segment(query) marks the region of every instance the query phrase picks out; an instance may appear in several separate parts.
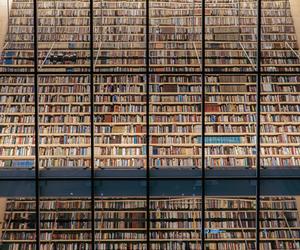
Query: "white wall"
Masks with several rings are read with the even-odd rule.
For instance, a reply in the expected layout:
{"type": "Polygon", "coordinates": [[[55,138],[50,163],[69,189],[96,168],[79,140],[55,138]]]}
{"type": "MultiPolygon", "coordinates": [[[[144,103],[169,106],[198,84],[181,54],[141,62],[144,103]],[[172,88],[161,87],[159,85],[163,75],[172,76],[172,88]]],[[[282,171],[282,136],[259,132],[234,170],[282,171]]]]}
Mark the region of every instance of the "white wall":
{"type": "MultiPolygon", "coordinates": [[[[6,198],[0,198],[0,221],[1,223],[4,222],[5,213],[6,209],[6,200],[7,202],[6,198]]],[[[2,224],[0,224],[1,225],[0,228],[0,238],[2,241],[2,224]]]]}
{"type": "Polygon", "coordinates": [[[0,0],[0,53],[1,51],[5,41],[5,37],[7,32],[8,24],[8,8],[10,9],[12,2],[12,0],[0,0]]]}
{"type": "Polygon", "coordinates": [[[291,10],[293,18],[296,34],[297,36],[298,46],[300,49],[300,0],[290,0],[291,10]]]}

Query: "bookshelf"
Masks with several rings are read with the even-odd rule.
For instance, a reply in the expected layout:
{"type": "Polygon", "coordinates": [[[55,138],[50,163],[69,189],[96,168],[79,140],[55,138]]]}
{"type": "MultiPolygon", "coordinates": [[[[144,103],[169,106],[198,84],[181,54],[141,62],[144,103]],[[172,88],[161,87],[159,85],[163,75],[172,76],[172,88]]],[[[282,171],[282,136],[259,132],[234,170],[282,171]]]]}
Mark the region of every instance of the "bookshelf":
{"type": "MultiPolygon", "coordinates": [[[[94,23],[95,91],[95,167],[100,168],[110,167],[141,168],[146,166],[146,96],[145,75],[140,74],[145,68],[145,3],[137,0],[120,4],[117,0],[95,1],[94,23]],[[137,74],[125,74],[136,70],[137,74]]],[[[150,167],[201,167],[201,77],[194,72],[200,72],[201,38],[201,7],[198,0],[194,2],[181,0],[172,5],[167,1],[151,1],[150,19],[150,69],[153,73],[150,78],[150,167]]],[[[256,51],[256,39],[254,34],[256,27],[255,1],[224,1],[207,1],[206,56],[207,72],[206,81],[206,166],[211,168],[224,167],[255,167],[255,144],[256,78],[247,72],[254,69],[256,51]],[[233,70],[242,71],[244,75],[224,74],[233,70]]],[[[45,0],[39,2],[39,71],[51,70],[63,72],[82,72],[82,76],[68,75],[44,75],[39,77],[40,143],[41,167],[90,167],[90,80],[87,72],[89,64],[88,1],[79,1],[76,9],[70,1],[57,2],[45,0]]],[[[297,7],[294,2],[276,1],[262,1],[262,70],[267,71],[262,75],[261,116],[261,165],[265,167],[300,166],[299,135],[299,66],[297,33],[299,32],[295,11],[297,7]],[[281,70],[286,71],[288,75],[272,74],[281,70]]],[[[1,59],[1,70],[14,71],[15,75],[1,78],[1,136],[0,167],[34,167],[33,77],[30,73],[33,64],[32,11],[32,1],[19,0],[13,2],[9,22],[7,39],[9,43],[1,59]],[[20,71],[28,71],[28,76],[17,76],[20,71]]]]}
{"type": "MultiPolygon", "coordinates": [[[[150,230],[151,244],[152,249],[188,249],[199,249],[200,237],[201,208],[199,199],[190,197],[157,198],[153,197],[150,202],[151,224],[150,230]]],[[[113,200],[104,197],[96,199],[95,207],[96,211],[96,241],[97,249],[146,249],[145,207],[147,202],[141,198],[117,198],[113,200]]],[[[218,249],[254,249],[255,235],[255,199],[243,197],[238,198],[226,197],[222,198],[208,197],[206,203],[206,234],[207,249],[213,250],[218,249]]],[[[62,249],[89,247],[90,241],[90,201],[79,199],[55,199],[48,198],[41,201],[41,238],[44,249],[51,247],[62,249]]],[[[261,201],[261,249],[298,249],[300,242],[299,230],[300,226],[295,197],[264,197],[261,201]]],[[[3,231],[5,232],[2,243],[8,245],[11,249],[21,245],[30,248],[34,241],[34,225],[33,221],[35,201],[26,199],[14,200],[8,199],[7,201],[3,231]]]]}

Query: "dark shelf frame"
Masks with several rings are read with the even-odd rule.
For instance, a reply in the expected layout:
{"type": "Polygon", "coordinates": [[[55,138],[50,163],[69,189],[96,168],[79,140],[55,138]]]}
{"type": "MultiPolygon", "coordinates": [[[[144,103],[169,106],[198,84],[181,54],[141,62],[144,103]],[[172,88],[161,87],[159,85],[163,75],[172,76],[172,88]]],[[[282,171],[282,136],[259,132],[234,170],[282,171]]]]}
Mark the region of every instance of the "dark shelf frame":
{"type": "MultiPolygon", "coordinates": [[[[235,197],[248,196],[255,197],[257,184],[256,169],[250,169],[235,167],[228,169],[208,169],[204,170],[205,176],[203,180],[203,172],[202,168],[175,168],[150,169],[115,169],[111,168],[101,169],[95,169],[94,174],[94,182],[91,182],[90,168],[64,168],[58,169],[52,168],[39,170],[39,198],[56,197],[74,198],[78,196],[83,197],[90,197],[91,188],[94,183],[94,197],[139,197],[151,200],[154,197],[189,196],[189,197],[198,196],[202,198],[202,193],[205,189],[205,196],[235,197]],[[149,197],[146,196],[147,192],[149,192],[149,197]],[[147,178],[147,171],[149,175],[147,178]]],[[[261,195],[266,196],[300,196],[300,168],[290,168],[286,169],[274,168],[260,170],[260,180],[263,184],[261,187],[261,195]]],[[[35,187],[36,179],[34,170],[24,169],[0,169],[0,196],[15,198],[22,197],[35,197],[35,187]]]]}

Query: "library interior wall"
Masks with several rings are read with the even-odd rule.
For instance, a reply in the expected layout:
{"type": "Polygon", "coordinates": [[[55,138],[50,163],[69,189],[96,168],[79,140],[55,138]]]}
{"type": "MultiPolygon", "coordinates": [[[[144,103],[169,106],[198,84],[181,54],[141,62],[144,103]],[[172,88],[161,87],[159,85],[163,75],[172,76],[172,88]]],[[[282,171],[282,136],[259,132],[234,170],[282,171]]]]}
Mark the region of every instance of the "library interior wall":
{"type": "Polygon", "coordinates": [[[300,49],[300,1],[298,0],[289,0],[290,2],[292,15],[294,23],[296,35],[297,36],[298,46],[300,49]]]}
{"type": "Polygon", "coordinates": [[[0,0],[0,25],[0,52],[1,54],[2,50],[5,40],[5,37],[7,32],[8,26],[8,4],[9,6],[9,10],[11,7],[12,0],[0,0]]]}
{"type": "MultiPolygon", "coordinates": [[[[6,209],[6,203],[7,199],[5,198],[0,198],[0,222],[3,222],[4,220],[6,209]]],[[[0,227],[0,239],[2,239],[2,229],[4,228],[0,227]]]]}
{"type": "MultiPolygon", "coordinates": [[[[296,18],[298,17],[296,16],[300,16],[299,12],[300,14],[300,0],[290,0],[292,6],[294,22],[298,39],[298,43],[299,45],[300,31],[300,20],[296,18]]],[[[4,215],[6,207],[5,206],[6,200],[4,199],[0,199],[0,221],[2,221],[2,218],[4,215]]],[[[297,205],[298,209],[298,214],[300,214],[300,197],[297,197],[296,200],[297,205]]],[[[7,22],[6,23],[6,25],[0,25],[1,33],[3,28],[4,31],[3,32],[4,35],[7,29],[7,22]]],[[[58,235],[60,231],[55,231],[54,222],[52,226],[53,228],[53,232],[55,232],[54,235],[58,235]]],[[[2,11],[2,7],[1,6],[0,12],[4,17],[6,12],[8,11],[2,11]]],[[[110,235],[108,233],[104,231],[105,232],[101,232],[103,236],[108,235],[110,235]]],[[[109,228],[107,225],[107,230],[114,229],[116,232],[118,228],[109,228]]],[[[29,229],[28,231],[23,230],[25,231],[25,235],[30,235],[29,229]]],[[[4,0],[0,0],[1,1],[2,1],[1,4],[5,4],[6,0],[3,1],[4,0]]],[[[116,239],[117,243],[118,241],[120,242],[123,240],[121,239],[116,239]]],[[[9,242],[9,237],[7,236],[6,240],[9,242]]],[[[56,200],[52,203],[54,204],[59,200],[56,200]]],[[[160,227],[160,223],[156,222],[159,226],[156,227],[160,227]]],[[[197,206],[197,211],[201,211],[200,210],[197,206]]],[[[133,211],[133,216],[137,216],[136,215],[133,211]]],[[[71,214],[75,214],[74,210],[71,214]]],[[[0,240],[1,238],[1,230],[0,232],[0,240]]],[[[217,249],[213,247],[209,249],[217,249]]],[[[252,211],[254,211],[254,208],[251,208],[252,211]]],[[[165,223],[167,223],[163,221],[161,224],[165,223]]],[[[160,217],[160,213],[156,213],[159,215],[160,217]]],[[[251,236],[252,238],[253,233],[252,232],[251,236]]],[[[1,16],[1,18],[4,18],[2,15],[1,16]]],[[[6,16],[6,20],[7,20],[7,14],[6,16]]],[[[2,24],[2,19],[0,20],[2,24]]],[[[248,227],[244,227],[248,230],[250,230],[246,228],[248,227]]],[[[213,229],[213,226],[210,228],[213,229]]],[[[216,243],[211,243],[214,244],[218,244],[216,243]]],[[[108,216],[109,218],[107,219],[110,219],[110,217],[108,216]]],[[[9,235],[13,235],[11,234],[13,233],[9,234],[9,235]]],[[[233,233],[232,235],[229,235],[232,237],[233,233]]],[[[284,230],[281,231],[285,232],[284,230]]],[[[230,241],[229,239],[226,240],[230,241]]],[[[6,35],[2,36],[5,37],[5,36],[6,35]]],[[[9,216],[6,217],[9,218],[9,216]]],[[[72,234],[71,232],[70,236],[72,234]]],[[[244,234],[243,232],[242,235],[244,234]]],[[[245,248],[248,249],[250,248],[245,248]]],[[[1,249],[1,245],[0,247],[1,249]]]]}
{"type": "Polygon", "coordinates": [[[296,199],[296,204],[298,212],[299,219],[300,217],[300,196],[296,196],[295,201],[296,199]]]}

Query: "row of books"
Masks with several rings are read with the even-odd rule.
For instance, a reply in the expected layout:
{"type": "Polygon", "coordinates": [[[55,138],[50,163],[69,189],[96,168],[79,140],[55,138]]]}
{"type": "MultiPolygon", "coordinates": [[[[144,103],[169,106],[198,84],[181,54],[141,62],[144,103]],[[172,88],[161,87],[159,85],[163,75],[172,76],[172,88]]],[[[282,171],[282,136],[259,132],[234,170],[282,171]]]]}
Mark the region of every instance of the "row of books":
{"type": "MultiPolygon", "coordinates": [[[[262,133],[262,138],[267,141],[269,136],[271,141],[276,136],[279,140],[283,141],[298,140],[297,134],[299,130],[299,125],[295,123],[290,125],[288,124],[273,124],[270,122],[263,122],[261,125],[260,130],[262,133]]],[[[170,133],[171,137],[173,135],[171,133],[177,133],[178,137],[190,136],[190,135],[194,136],[201,133],[201,123],[197,124],[190,123],[192,124],[178,124],[174,125],[166,124],[158,125],[160,124],[150,124],[150,136],[157,136],[156,133],[170,133]]],[[[255,133],[256,129],[255,122],[252,122],[246,125],[244,124],[240,124],[236,121],[231,121],[227,124],[216,123],[216,122],[206,122],[205,127],[206,133],[218,133],[222,134],[228,133],[245,134],[244,137],[250,133],[255,133]]],[[[132,125],[121,126],[108,126],[101,129],[107,133],[115,133],[119,131],[130,133],[142,133],[140,127],[132,127],[132,125]]],[[[96,127],[96,131],[99,131],[97,125],[96,127]]],[[[244,123],[241,120],[240,123],[244,123]]],[[[207,138],[210,135],[206,135],[207,138]]]]}
{"type": "MultiPolygon", "coordinates": [[[[191,114],[181,114],[165,116],[161,114],[153,114],[150,118],[150,123],[158,123],[162,122],[167,123],[196,123],[201,124],[201,115],[191,114]]],[[[108,123],[112,122],[115,123],[145,123],[146,121],[145,116],[140,114],[124,114],[124,116],[103,115],[99,115],[95,116],[95,120],[98,126],[101,122],[108,123]]],[[[237,113],[239,114],[221,114],[217,115],[209,114],[206,115],[206,121],[214,123],[217,122],[230,122],[234,123],[239,122],[256,122],[255,114],[246,114],[246,115],[237,113]]],[[[74,115],[68,115],[62,116],[58,114],[56,115],[49,115],[43,114],[43,125],[47,124],[56,123],[74,123],[85,123],[85,125],[90,123],[89,116],[84,114],[74,115]]],[[[263,123],[284,123],[282,122],[296,123],[300,121],[300,117],[296,113],[292,116],[288,114],[265,114],[267,113],[261,115],[261,119],[263,123]]],[[[9,116],[7,115],[0,117],[1,123],[26,123],[31,124],[28,126],[33,126],[34,120],[33,114],[27,114],[21,115],[14,113],[9,116]]]]}
{"type": "MultiPolygon", "coordinates": [[[[174,249],[183,250],[187,249],[196,250],[200,248],[200,242],[189,242],[184,241],[180,242],[168,242],[152,243],[150,244],[151,248],[159,250],[170,250],[174,249]]],[[[213,250],[240,250],[255,249],[255,243],[253,242],[242,243],[236,242],[232,243],[230,242],[222,243],[206,243],[206,249],[213,250]]],[[[96,249],[99,250],[116,249],[125,250],[129,249],[134,250],[147,250],[147,243],[138,243],[134,242],[132,243],[96,243],[96,249]]],[[[47,250],[50,248],[54,248],[66,250],[71,250],[88,249],[91,245],[91,243],[43,243],[39,246],[41,250],[47,250]]],[[[260,243],[261,249],[298,249],[300,245],[293,242],[286,242],[283,241],[279,242],[264,242],[260,243]]],[[[5,243],[4,246],[9,250],[35,250],[35,245],[31,243],[27,243],[23,245],[20,243],[16,243],[12,245],[5,243]]]]}
{"type": "MultiPolygon", "coordinates": [[[[131,2],[132,6],[137,8],[130,8],[123,6],[124,5],[116,7],[112,1],[103,1],[102,6],[95,2],[95,7],[94,16],[99,18],[98,16],[115,18],[115,16],[126,16],[145,17],[145,6],[134,6],[140,4],[137,2],[131,2]]],[[[201,9],[196,5],[193,9],[189,8],[160,8],[167,3],[165,2],[149,2],[150,5],[150,17],[156,17],[160,15],[164,18],[173,18],[177,17],[186,18],[192,18],[190,15],[197,17],[201,17],[201,9]]],[[[48,1],[48,2],[39,3],[39,19],[56,16],[59,21],[59,17],[72,17],[89,18],[88,8],[72,9],[74,8],[61,8],[57,4],[57,10],[52,2],[48,1]]],[[[237,18],[239,15],[241,19],[246,16],[251,16],[255,17],[257,14],[256,10],[247,8],[243,8],[242,3],[239,9],[231,8],[214,8],[208,1],[205,12],[207,17],[212,16],[231,16],[237,18]]],[[[33,14],[31,5],[27,3],[18,1],[13,3],[23,7],[23,9],[16,9],[11,15],[17,17],[21,16],[23,17],[32,18],[33,14]]],[[[286,15],[290,16],[290,10],[288,9],[285,11],[281,9],[276,10],[263,8],[262,12],[265,17],[272,17],[276,16],[285,17],[286,15]]],[[[20,24],[18,23],[14,23],[15,20],[11,20],[13,24],[20,24]]]]}
{"type": "MultiPolygon", "coordinates": [[[[188,59],[184,58],[177,57],[159,58],[160,57],[154,58],[150,58],[151,68],[154,70],[161,65],[173,65],[177,67],[176,72],[180,72],[179,69],[184,67],[181,65],[186,65],[194,68],[194,69],[199,71],[199,59],[196,57],[188,57],[188,59]]],[[[102,57],[101,62],[97,61],[97,68],[104,65],[118,65],[127,64],[132,66],[130,67],[135,67],[139,66],[144,67],[146,63],[146,59],[144,57],[139,59],[127,57],[117,58],[113,53],[108,57],[102,57]]],[[[235,65],[240,64],[245,66],[243,67],[252,67],[253,66],[249,59],[247,58],[236,59],[232,58],[223,58],[217,57],[215,58],[211,58],[206,60],[209,68],[216,67],[221,67],[220,63],[221,64],[230,64],[235,65]]],[[[297,56],[293,55],[294,58],[266,58],[262,59],[263,64],[267,70],[272,69],[272,67],[267,67],[267,65],[271,65],[275,64],[282,65],[288,64],[292,65],[296,65],[300,62],[297,56]]],[[[23,59],[18,58],[16,59],[6,59],[3,61],[6,66],[12,65],[17,66],[17,65],[24,66],[28,66],[33,65],[33,58],[23,59]]],[[[82,59],[75,61],[77,62],[76,67],[80,66],[83,67],[89,67],[90,64],[88,54],[82,59]]],[[[46,60],[42,67],[47,67],[47,65],[54,65],[59,66],[59,65],[67,67],[73,63],[71,61],[70,63],[62,62],[63,63],[51,62],[50,60],[46,60]]],[[[293,72],[298,70],[292,67],[290,68],[293,72]]],[[[187,71],[192,72],[191,69],[187,71]]],[[[171,66],[167,67],[171,69],[171,66]]],[[[99,68],[98,70],[103,70],[99,68]]],[[[184,72],[183,70],[180,71],[184,72]]]]}
{"type": "MultiPolygon", "coordinates": [[[[154,95],[150,96],[150,105],[152,112],[162,112],[155,109],[174,109],[179,111],[190,112],[189,109],[195,109],[195,108],[201,112],[201,94],[171,94],[167,93],[167,96],[160,95],[154,95]]],[[[90,98],[88,94],[73,95],[70,93],[61,95],[53,93],[51,94],[41,95],[39,99],[40,112],[50,112],[45,109],[59,109],[72,108],[89,109],[90,103],[90,98]],[[67,107],[71,103],[73,107],[67,107]]],[[[219,93],[215,93],[210,96],[206,96],[205,107],[207,112],[214,111],[220,112],[224,109],[230,110],[237,109],[240,107],[246,107],[252,109],[256,107],[256,99],[255,95],[220,95],[219,93]]],[[[103,94],[95,96],[94,101],[94,106],[99,110],[106,108],[113,108],[125,106],[146,107],[146,96],[135,92],[132,93],[136,95],[128,95],[130,93],[110,95],[103,94]]],[[[298,93],[280,94],[273,95],[268,92],[261,97],[261,104],[262,112],[271,112],[273,111],[268,109],[276,109],[275,112],[284,112],[288,111],[293,112],[298,109],[297,103],[299,99],[298,93]]],[[[10,94],[6,95],[0,95],[1,107],[3,109],[3,113],[8,113],[21,112],[15,109],[29,110],[22,112],[26,113],[33,112],[34,98],[33,94],[16,95],[10,94]]],[[[89,111],[81,111],[85,112],[89,111]]]]}
{"type": "MultiPolygon", "coordinates": [[[[185,60],[190,63],[196,59],[198,59],[196,52],[192,44],[186,45],[188,50],[181,49],[179,50],[172,49],[158,50],[165,45],[159,42],[152,42],[150,48],[150,58],[154,64],[157,58],[161,58],[168,59],[173,58],[185,60]]],[[[146,58],[145,51],[141,50],[110,50],[110,48],[103,48],[98,55],[99,62],[103,64],[110,59],[131,59],[131,61],[140,59],[139,62],[142,64],[141,58],[146,58]]],[[[33,51],[28,50],[18,51],[11,50],[4,53],[1,58],[3,63],[9,64],[13,64],[19,60],[26,63],[33,62],[33,51]]],[[[220,56],[232,59],[241,60],[245,59],[245,53],[240,47],[240,50],[227,51],[217,51],[209,49],[206,50],[206,57],[208,62],[211,63],[220,56]]],[[[292,50],[280,50],[274,51],[265,48],[265,50],[262,50],[261,57],[262,62],[265,63],[272,59],[280,59],[282,55],[284,57],[296,60],[297,56],[292,50]]],[[[89,48],[83,49],[76,51],[76,60],[71,61],[74,63],[83,64],[86,60],[87,62],[90,55],[89,48]]],[[[69,52],[69,48],[65,48],[63,52],[62,48],[56,53],[57,57],[61,54],[70,56],[75,54],[69,52]]],[[[47,55],[47,51],[41,50],[39,51],[40,65],[47,55]]],[[[249,57],[253,58],[253,61],[256,57],[256,51],[251,49],[247,52],[249,57]]],[[[221,38],[211,37],[213,38],[206,37],[206,41],[213,40],[225,40],[221,38]]],[[[51,55],[45,62],[47,64],[51,64],[51,55]]],[[[103,43],[110,41],[110,38],[105,41],[105,37],[102,37],[103,43]]],[[[241,36],[240,40],[245,42],[245,38],[241,36]]],[[[278,38],[272,36],[272,38],[278,40],[278,38]]],[[[69,60],[65,60],[66,65],[69,60]]],[[[231,34],[225,34],[230,37],[231,34]]],[[[288,40],[291,37],[287,36],[288,40]]],[[[270,40],[266,38],[265,40],[270,40]]]]}
{"type": "MultiPolygon", "coordinates": [[[[60,42],[57,42],[56,48],[61,49],[82,49],[89,50],[88,35],[82,36],[67,34],[63,38],[71,38],[68,40],[60,38],[60,42]],[[79,37],[81,42],[78,42],[78,38],[79,37]]],[[[195,50],[192,43],[195,43],[195,45],[199,50],[200,46],[200,43],[196,43],[193,41],[177,41],[167,42],[162,41],[159,43],[152,39],[149,41],[150,47],[154,45],[154,48],[159,49],[183,49],[195,50]]],[[[8,39],[12,41],[7,49],[16,50],[33,50],[33,35],[19,34],[12,34],[8,35],[9,38],[14,37],[18,39],[8,39]],[[20,39],[21,39],[28,42],[20,43],[20,39]]],[[[140,41],[136,41],[133,46],[132,42],[127,41],[123,41],[116,44],[109,41],[104,41],[101,47],[103,51],[104,48],[109,49],[114,49],[119,48],[126,49],[133,49],[133,48],[145,50],[146,43],[145,40],[140,41]]],[[[241,50],[241,46],[239,42],[233,42],[225,41],[220,42],[208,41],[206,43],[206,51],[210,50],[219,49],[220,52],[228,50],[234,50],[238,49],[241,50]]],[[[262,41],[262,50],[272,50],[270,49],[282,50],[287,49],[286,42],[284,41],[262,41]]],[[[39,49],[49,49],[49,45],[45,43],[45,40],[41,40],[41,38],[53,40],[53,35],[47,34],[39,34],[38,38],[39,42],[39,49]]],[[[255,50],[258,41],[254,40],[252,41],[248,41],[243,43],[243,47],[248,50],[255,50]]],[[[293,49],[297,49],[297,41],[290,41],[289,43],[293,49]]],[[[124,34],[120,36],[132,38],[134,37],[124,34]]],[[[140,36],[142,39],[142,34],[140,36]]]]}
{"type": "MultiPolygon", "coordinates": [[[[255,144],[255,140],[254,136],[231,136],[222,135],[218,136],[207,136],[205,139],[205,144],[213,150],[217,148],[224,148],[225,146],[217,144],[226,144],[226,148],[233,147],[237,144],[241,147],[247,146],[250,144],[255,144]]],[[[160,144],[160,147],[170,147],[173,143],[175,148],[177,144],[185,144],[189,147],[199,147],[201,144],[201,136],[188,134],[186,135],[175,135],[166,137],[163,135],[152,135],[150,138],[151,144],[160,144]]],[[[68,144],[84,144],[84,146],[91,143],[90,136],[77,135],[79,136],[70,135],[44,136],[46,135],[40,137],[39,146],[42,147],[48,144],[60,144],[69,147],[68,144]]],[[[94,140],[95,144],[103,144],[103,147],[109,147],[109,144],[117,144],[121,143],[128,144],[136,144],[145,143],[145,133],[138,136],[130,135],[123,136],[115,134],[115,135],[99,137],[101,136],[96,136],[94,140]]],[[[293,144],[299,143],[299,136],[295,138],[292,134],[290,137],[285,138],[281,136],[274,136],[262,137],[261,141],[262,143],[262,149],[270,149],[267,144],[277,143],[286,144],[287,148],[294,149],[293,144]]],[[[2,144],[7,144],[6,147],[19,147],[15,144],[33,145],[34,143],[33,135],[29,136],[26,135],[22,136],[2,136],[0,140],[2,144]]],[[[271,147],[275,150],[279,150],[275,145],[271,147]]],[[[121,144],[118,148],[122,148],[121,144]]]]}
{"type": "MultiPolygon", "coordinates": [[[[183,210],[197,211],[201,210],[202,199],[198,197],[182,197],[156,198],[152,197],[149,206],[151,212],[166,211],[174,210],[176,212],[183,210]]],[[[147,199],[135,198],[130,199],[118,197],[114,199],[110,199],[102,197],[95,197],[95,211],[133,211],[145,211],[145,207],[147,206],[147,199]]],[[[241,212],[255,209],[256,205],[256,200],[251,197],[238,197],[240,198],[228,197],[221,198],[215,197],[206,197],[205,203],[207,212],[217,210],[220,206],[224,212],[228,210],[241,212]]],[[[42,198],[40,202],[41,213],[49,211],[69,211],[79,212],[83,210],[91,210],[91,200],[83,198],[79,199],[62,199],[54,200],[50,198],[42,198]]],[[[261,197],[260,203],[261,211],[267,210],[265,211],[275,212],[279,210],[297,210],[297,206],[295,197],[261,197]]],[[[21,212],[27,212],[35,209],[36,204],[34,200],[24,198],[16,200],[10,199],[6,201],[7,213],[11,213],[8,211],[21,212]]]]}
{"type": "MultiPolygon", "coordinates": [[[[63,166],[74,167],[90,167],[90,160],[84,158],[89,157],[88,148],[58,148],[54,150],[49,149],[45,150],[41,146],[40,150],[43,154],[39,163],[43,167],[63,166]],[[62,159],[67,156],[68,159],[62,159]]],[[[103,153],[100,155],[96,155],[96,167],[145,167],[146,157],[141,148],[128,149],[130,148],[121,148],[111,152],[109,149],[102,149],[95,148],[96,152],[103,153]],[[111,159],[116,156],[119,159],[111,159]],[[140,158],[144,155],[143,159],[140,158]]],[[[225,167],[229,166],[246,167],[255,167],[255,156],[253,148],[241,148],[227,149],[222,148],[221,150],[214,149],[210,149],[206,157],[206,167],[225,167]],[[241,153],[248,154],[241,156],[241,153]]],[[[174,150],[167,150],[167,148],[154,148],[151,162],[151,167],[158,167],[197,166],[201,166],[201,154],[189,155],[195,150],[190,148],[174,150]],[[168,156],[161,155],[168,152],[168,156]]],[[[291,149],[283,147],[277,150],[273,148],[262,148],[261,166],[298,166],[300,161],[298,157],[292,154],[299,154],[298,150],[294,148],[291,149]]],[[[33,167],[32,161],[19,160],[1,160],[1,167],[33,167]]],[[[7,149],[3,151],[8,155],[14,154],[16,159],[26,157],[34,158],[33,150],[7,149]]]]}
{"type": "MultiPolygon", "coordinates": [[[[121,4],[116,1],[95,1],[94,6],[96,9],[101,9],[104,16],[122,16],[131,13],[135,16],[142,15],[145,8],[145,4],[139,1],[134,1],[122,4],[121,4]]],[[[220,3],[219,8],[215,8],[216,6],[213,1],[208,1],[206,8],[206,16],[214,15],[219,16],[228,15],[232,16],[241,14],[241,17],[250,16],[256,16],[257,14],[253,7],[255,3],[238,2],[239,4],[233,2],[229,3],[220,3]],[[220,8],[222,4],[230,8],[220,8]],[[248,7],[252,4],[252,8],[248,7]]],[[[198,4],[193,7],[192,3],[176,2],[176,6],[170,5],[170,2],[153,1],[150,3],[151,9],[151,14],[157,16],[162,14],[166,15],[185,16],[194,12],[196,16],[201,14],[201,8],[198,4]],[[181,8],[176,8],[178,6],[181,8]]],[[[54,16],[56,11],[59,12],[68,13],[68,16],[88,16],[87,5],[89,1],[81,1],[80,4],[82,4],[81,8],[75,9],[71,6],[69,1],[65,1],[62,3],[54,3],[50,1],[44,1],[37,4],[42,13],[41,17],[48,16],[54,16]],[[55,7],[59,8],[55,11],[55,7]]],[[[266,1],[262,3],[262,8],[264,13],[269,13],[269,16],[277,15],[283,17],[287,14],[281,10],[285,7],[276,3],[270,4],[272,3],[266,1]],[[277,10],[271,9],[269,5],[273,5],[277,10]]],[[[13,3],[13,5],[19,5],[26,9],[32,9],[32,3],[24,1],[18,1],[13,3]]],[[[200,3],[199,1],[195,1],[195,3],[200,3]]],[[[98,14],[102,13],[98,10],[98,14]]],[[[288,13],[289,9],[287,9],[288,13]]]]}
{"type": "MultiPolygon", "coordinates": [[[[209,122],[256,122],[256,118],[254,114],[233,114],[235,115],[222,114],[218,115],[208,114],[206,117],[206,121],[209,122]]],[[[281,114],[275,113],[277,114],[263,114],[261,115],[261,119],[262,123],[287,123],[287,122],[296,124],[300,121],[300,117],[296,113],[292,116],[288,114],[281,114]]],[[[190,115],[191,116],[185,115],[181,115],[180,119],[176,118],[173,120],[180,122],[200,122],[200,118],[196,116],[190,115]]],[[[168,117],[162,117],[154,116],[152,121],[164,122],[168,122],[168,117]]]]}
{"type": "MultiPolygon", "coordinates": [[[[145,5],[143,2],[138,1],[134,1],[127,3],[121,4],[116,1],[95,1],[95,5],[98,9],[102,5],[104,9],[124,9],[131,10],[135,8],[139,9],[143,9],[145,5]]],[[[225,6],[234,9],[237,7],[237,3],[231,1],[215,3],[214,1],[209,1],[207,7],[209,9],[217,6],[221,9],[223,9],[219,7],[225,6]]],[[[272,10],[271,6],[277,9],[282,9],[286,6],[281,2],[283,1],[273,3],[269,1],[264,1],[262,7],[266,10],[272,10]]],[[[191,9],[193,3],[197,3],[195,9],[199,10],[198,4],[202,2],[199,1],[191,2],[181,1],[177,1],[176,5],[181,7],[177,9],[191,9]]],[[[252,7],[256,5],[255,1],[251,2],[242,1],[238,3],[242,10],[246,11],[246,9],[250,13],[254,13],[254,11],[252,7]]],[[[159,1],[155,1],[151,2],[151,7],[172,7],[175,9],[173,5],[168,1],[163,2],[159,1]]],[[[39,7],[43,9],[44,8],[54,9],[54,3],[50,1],[44,1],[39,3],[39,7]]],[[[71,4],[70,6],[70,1],[65,1],[62,3],[57,4],[60,9],[72,9],[71,4]]],[[[24,6],[28,6],[29,9],[31,5],[32,7],[32,3],[27,1],[17,1],[16,4],[21,4],[24,6]]],[[[89,2],[87,1],[81,1],[82,6],[89,2]]],[[[223,14],[225,10],[220,10],[223,14]]]]}
{"type": "MultiPolygon", "coordinates": [[[[162,198],[150,200],[150,207],[151,221],[156,223],[163,219],[169,219],[176,218],[184,221],[190,217],[188,221],[192,222],[194,217],[200,219],[201,201],[199,198],[178,198],[174,198],[166,199],[162,198]]],[[[206,203],[206,211],[208,220],[207,223],[212,226],[215,223],[225,223],[226,221],[213,220],[213,218],[220,218],[225,217],[234,221],[239,221],[238,217],[255,219],[255,207],[256,201],[252,198],[214,198],[207,197],[206,203]],[[240,211],[235,208],[227,207],[233,204],[237,207],[244,206],[240,211]],[[221,210],[219,205],[224,205],[221,210]]],[[[121,199],[117,197],[115,201],[105,198],[99,200],[99,196],[95,202],[98,208],[95,208],[97,221],[100,222],[104,214],[107,219],[117,216],[120,219],[127,219],[132,216],[137,220],[144,220],[146,211],[146,201],[141,198],[130,199],[126,198],[121,199]]],[[[49,199],[47,200],[42,200],[40,205],[42,218],[44,223],[57,216],[77,220],[89,218],[91,209],[90,205],[91,201],[87,199],[64,200],[60,199],[56,201],[49,199]]],[[[284,222],[284,216],[291,220],[289,224],[295,227],[300,223],[297,219],[297,207],[293,198],[284,199],[282,196],[276,200],[272,198],[262,197],[261,202],[261,218],[276,221],[284,222]]],[[[30,220],[34,217],[34,211],[35,205],[34,200],[24,200],[16,201],[10,200],[6,203],[8,208],[5,214],[7,220],[17,220],[21,217],[30,220]]],[[[264,225],[270,221],[262,221],[264,225]]],[[[59,219],[60,222],[68,221],[59,219]]],[[[177,222],[170,220],[165,220],[171,222],[177,222]]],[[[228,228],[235,228],[233,225],[228,228]]]]}
{"type": "MultiPolygon", "coordinates": [[[[239,156],[237,159],[237,156],[233,157],[225,156],[220,159],[220,156],[213,158],[207,157],[205,161],[205,165],[211,168],[234,167],[252,167],[252,168],[256,166],[254,154],[252,157],[246,156],[239,156]]],[[[266,167],[284,167],[299,166],[300,160],[294,156],[289,154],[285,156],[281,154],[280,158],[278,155],[268,156],[262,157],[261,162],[261,166],[266,167]]],[[[158,167],[167,166],[175,167],[176,166],[201,166],[201,160],[191,159],[158,159],[153,161],[153,165],[158,167]]]]}

